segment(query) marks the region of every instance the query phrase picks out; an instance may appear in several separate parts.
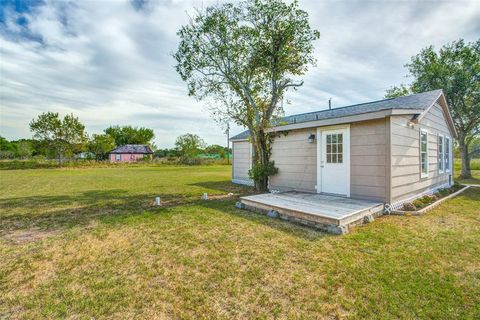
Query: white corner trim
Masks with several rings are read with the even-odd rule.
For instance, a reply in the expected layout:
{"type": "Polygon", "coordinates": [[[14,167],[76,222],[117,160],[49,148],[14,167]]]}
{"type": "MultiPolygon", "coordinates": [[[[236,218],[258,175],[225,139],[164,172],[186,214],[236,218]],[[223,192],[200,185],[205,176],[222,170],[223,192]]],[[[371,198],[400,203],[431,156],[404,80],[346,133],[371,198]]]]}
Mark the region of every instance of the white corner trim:
{"type": "Polygon", "coordinates": [[[252,169],[253,167],[253,144],[249,142],[249,159],[250,165],[249,169],[252,169]]]}
{"type": "Polygon", "coordinates": [[[321,155],[322,157],[321,150],[322,132],[319,127],[316,131],[317,143],[316,145],[317,149],[316,155],[317,153],[317,165],[316,169],[317,175],[316,189],[316,193],[320,193],[322,192],[321,173],[320,164],[321,166],[321,155]]]}
{"type": "Polygon", "coordinates": [[[452,162],[453,160],[452,154],[453,156],[452,145],[452,140],[450,136],[445,136],[444,139],[444,159],[443,157],[444,165],[444,169],[445,173],[451,173],[451,168],[453,164],[452,162]],[[446,165],[445,160],[445,154],[448,158],[448,166],[446,165]],[[448,144],[448,155],[446,152],[446,147],[448,144]],[[447,140],[448,138],[448,142],[447,144],[447,140]]]}
{"type": "Polygon", "coordinates": [[[351,150],[350,127],[350,123],[346,128],[346,137],[347,143],[344,142],[344,158],[348,159],[347,170],[347,197],[350,197],[351,191],[351,150]],[[345,153],[347,153],[346,155],[345,157],[345,153]]]}

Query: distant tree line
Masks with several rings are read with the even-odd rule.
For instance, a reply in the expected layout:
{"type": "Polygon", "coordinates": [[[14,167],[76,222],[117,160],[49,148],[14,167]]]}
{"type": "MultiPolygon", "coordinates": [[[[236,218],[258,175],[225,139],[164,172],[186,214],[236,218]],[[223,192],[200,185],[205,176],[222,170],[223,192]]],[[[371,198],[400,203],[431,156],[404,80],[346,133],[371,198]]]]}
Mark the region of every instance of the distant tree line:
{"type": "Polygon", "coordinates": [[[58,113],[50,112],[46,112],[31,121],[29,125],[30,129],[33,134],[33,139],[22,139],[14,141],[9,141],[3,137],[0,137],[0,159],[26,159],[37,156],[57,159],[60,166],[68,158],[72,158],[80,155],[84,158],[103,160],[107,159],[109,152],[116,147],[127,144],[144,144],[149,146],[155,148],[153,143],[154,133],[152,129],[142,127],[122,126],[111,126],[105,129],[102,134],[94,134],[90,136],[85,132],[85,126],[81,123],[79,119],[72,114],[68,114],[61,118],[58,113]]]}
{"type": "Polygon", "coordinates": [[[31,121],[29,126],[33,134],[33,139],[24,139],[9,141],[0,135],[0,159],[28,159],[34,157],[43,157],[57,160],[60,166],[67,159],[78,157],[100,161],[108,159],[108,155],[114,148],[128,144],[137,144],[148,145],[154,150],[154,157],[158,158],[169,157],[179,158],[182,162],[189,163],[194,159],[203,157],[224,159],[229,157],[230,149],[219,145],[208,145],[197,135],[188,133],[178,137],[175,142],[175,148],[167,149],[157,149],[153,142],[155,136],[152,129],[143,127],[121,126],[111,126],[103,130],[104,133],[88,135],[85,131],[85,126],[72,113],[61,118],[58,113],[46,112],[31,121]]]}
{"type": "Polygon", "coordinates": [[[184,163],[192,163],[192,160],[200,158],[215,158],[226,159],[230,157],[231,150],[230,148],[214,144],[215,145],[207,145],[202,138],[195,134],[188,133],[177,137],[174,148],[159,149],[154,152],[154,158],[172,157],[179,158],[184,163]]]}

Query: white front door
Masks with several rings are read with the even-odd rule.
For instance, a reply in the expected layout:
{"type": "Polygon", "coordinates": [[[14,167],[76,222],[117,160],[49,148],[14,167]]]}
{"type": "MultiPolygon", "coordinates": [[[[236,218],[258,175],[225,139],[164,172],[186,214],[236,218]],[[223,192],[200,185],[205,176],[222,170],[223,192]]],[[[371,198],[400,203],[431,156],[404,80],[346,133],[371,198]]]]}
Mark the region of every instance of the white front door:
{"type": "Polygon", "coordinates": [[[344,127],[320,128],[317,130],[318,143],[317,147],[319,152],[318,157],[317,193],[318,192],[350,196],[350,133],[349,126],[344,127]]]}

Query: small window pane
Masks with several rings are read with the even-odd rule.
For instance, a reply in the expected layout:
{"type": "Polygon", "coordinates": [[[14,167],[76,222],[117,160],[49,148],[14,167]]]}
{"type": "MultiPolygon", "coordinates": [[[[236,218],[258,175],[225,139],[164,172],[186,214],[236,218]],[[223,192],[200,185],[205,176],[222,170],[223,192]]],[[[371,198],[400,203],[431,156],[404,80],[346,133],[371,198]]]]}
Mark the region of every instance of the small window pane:
{"type": "Polygon", "coordinates": [[[422,153],[421,158],[421,165],[422,171],[423,173],[427,173],[427,157],[426,153],[422,153]]]}
{"type": "Polygon", "coordinates": [[[341,143],[343,142],[343,134],[338,134],[338,142],[341,143]]]}
{"type": "Polygon", "coordinates": [[[327,143],[331,143],[331,135],[327,135],[327,143]]]}
{"type": "Polygon", "coordinates": [[[337,163],[337,156],[338,155],[334,154],[332,156],[332,163],[337,163]]]}
{"type": "Polygon", "coordinates": [[[337,135],[335,134],[333,135],[332,136],[332,143],[336,143],[337,141],[337,135]]]}
{"type": "Polygon", "coordinates": [[[337,151],[337,146],[338,145],[334,144],[332,146],[332,153],[336,153],[337,151]]]}
{"type": "Polygon", "coordinates": [[[331,154],[327,154],[327,163],[331,163],[332,161],[332,155],[331,154]]]}
{"type": "Polygon", "coordinates": [[[327,153],[331,153],[332,152],[331,149],[331,144],[327,144],[327,153]]]}
{"type": "Polygon", "coordinates": [[[442,172],[444,168],[444,155],[443,144],[444,146],[443,138],[444,137],[440,136],[438,138],[438,165],[439,171],[441,171],[442,172]]]}
{"type": "Polygon", "coordinates": [[[445,170],[449,171],[450,169],[450,138],[445,138],[445,148],[444,153],[445,163],[444,168],[445,166],[445,170]]]}
{"type": "Polygon", "coordinates": [[[338,163],[343,163],[343,158],[342,154],[339,154],[337,159],[338,161],[338,163]]]}
{"type": "Polygon", "coordinates": [[[343,144],[339,144],[338,147],[338,153],[342,153],[343,151],[343,144]]]}
{"type": "Polygon", "coordinates": [[[427,132],[423,131],[420,131],[420,151],[421,171],[422,175],[428,176],[428,143],[427,145],[428,137],[427,132]]]}

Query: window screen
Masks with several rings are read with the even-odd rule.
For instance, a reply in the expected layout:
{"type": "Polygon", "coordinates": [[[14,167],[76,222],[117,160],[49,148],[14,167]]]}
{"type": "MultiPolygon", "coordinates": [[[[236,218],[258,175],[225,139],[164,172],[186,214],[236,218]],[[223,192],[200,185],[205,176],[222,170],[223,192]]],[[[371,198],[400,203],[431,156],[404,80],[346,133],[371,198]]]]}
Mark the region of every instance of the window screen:
{"type": "Polygon", "coordinates": [[[326,157],[327,163],[343,163],[343,134],[327,134],[326,137],[326,157]]]}
{"type": "Polygon", "coordinates": [[[423,176],[428,176],[428,136],[426,131],[420,131],[420,154],[421,174],[423,176]]]}
{"type": "Polygon", "coordinates": [[[438,168],[440,172],[443,172],[444,170],[444,141],[443,136],[439,135],[438,138],[438,168]]]}
{"type": "Polygon", "coordinates": [[[450,156],[451,148],[450,143],[450,139],[449,137],[445,137],[445,141],[444,160],[444,166],[446,171],[449,172],[450,170],[450,161],[451,157],[450,156]]]}

